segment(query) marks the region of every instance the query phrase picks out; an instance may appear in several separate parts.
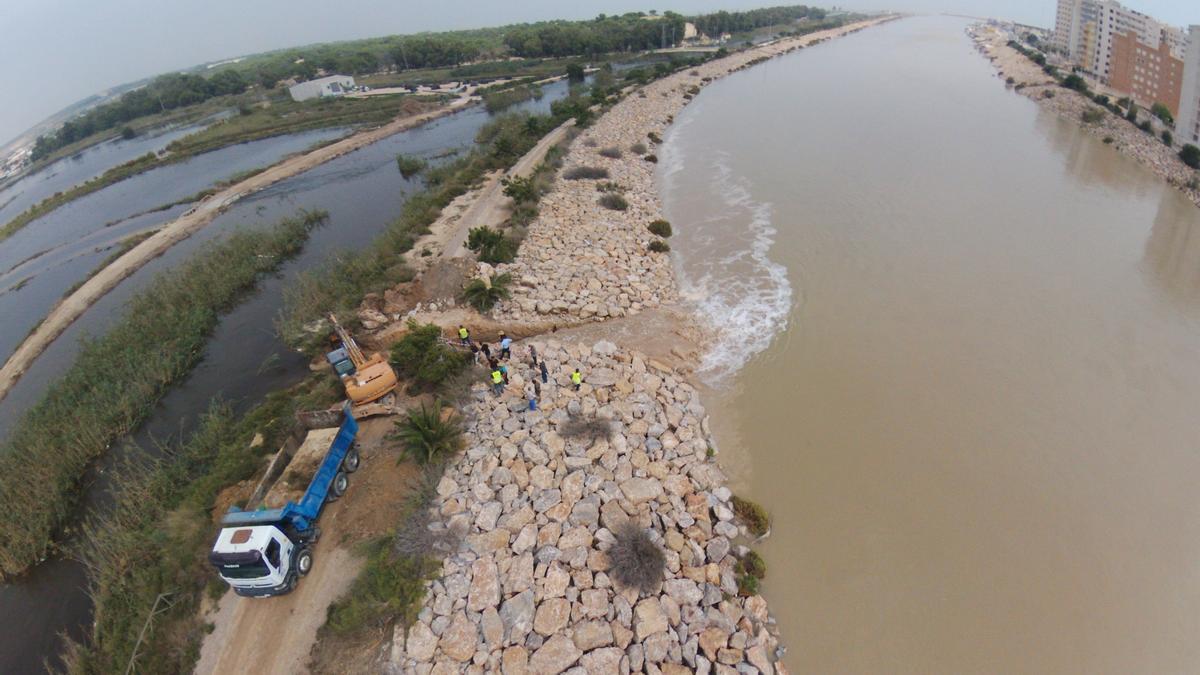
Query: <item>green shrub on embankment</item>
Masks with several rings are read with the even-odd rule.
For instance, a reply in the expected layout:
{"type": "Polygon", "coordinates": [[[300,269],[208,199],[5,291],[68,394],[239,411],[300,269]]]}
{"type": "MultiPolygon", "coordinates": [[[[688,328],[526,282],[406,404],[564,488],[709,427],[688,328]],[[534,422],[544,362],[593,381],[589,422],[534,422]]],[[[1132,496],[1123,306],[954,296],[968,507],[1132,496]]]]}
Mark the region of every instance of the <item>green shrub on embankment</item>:
{"type": "Polygon", "coordinates": [[[286,219],[267,231],[238,231],[220,243],[209,244],[177,269],[159,275],[128,303],[124,315],[105,336],[84,341],[74,364],[16,424],[0,451],[0,509],[7,515],[0,523],[0,574],[18,574],[37,562],[50,546],[52,535],[72,514],[79,483],[88,465],[114,442],[137,428],[172,384],[188,373],[201,358],[207,337],[216,326],[222,311],[228,310],[266,274],[300,251],[311,229],[327,219],[325,212],[306,212],[298,217],[286,219]]]}

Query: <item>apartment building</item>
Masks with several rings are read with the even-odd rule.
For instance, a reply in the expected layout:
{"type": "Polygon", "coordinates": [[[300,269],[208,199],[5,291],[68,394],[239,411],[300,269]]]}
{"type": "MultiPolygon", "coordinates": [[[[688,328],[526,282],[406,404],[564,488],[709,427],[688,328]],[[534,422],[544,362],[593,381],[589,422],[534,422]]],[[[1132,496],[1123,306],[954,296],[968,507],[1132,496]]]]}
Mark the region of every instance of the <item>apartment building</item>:
{"type": "Polygon", "coordinates": [[[1176,135],[1179,142],[1196,144],[1200,144],[1200,25],[1191,25],[1189,32],[1188,48],[1185,54],[1179,111],[1176,115],[1176,135]]]}
{"type": "Polygon", "coordinates": [[[1170,46],[1166,40],[1161,40],[1154,46],[1147,45],[1134,31],[1114,35],[1110,38],[1111,55],[1106,67],[1108,85],[1113,89],[1128,95],[1139,105],[1148,108],[1157,102],[1165,105],[1175,117],[1179,113],[1184,71],[1184,61],[1173,54],[1170,46]]]}

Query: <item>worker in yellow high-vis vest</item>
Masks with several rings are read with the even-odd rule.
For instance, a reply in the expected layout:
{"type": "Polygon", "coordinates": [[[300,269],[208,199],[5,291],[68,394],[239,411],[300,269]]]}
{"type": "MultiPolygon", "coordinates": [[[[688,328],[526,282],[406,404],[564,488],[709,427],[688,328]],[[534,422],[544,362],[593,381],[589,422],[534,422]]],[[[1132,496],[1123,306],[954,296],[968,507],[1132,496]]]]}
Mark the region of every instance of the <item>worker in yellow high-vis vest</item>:
{"type": "Polygon", "coordinates": [[[458,333],[461,343],[465,345],[470,345],[471,341],[469,331],[461,324],[458,329],[458,333]]]}
{"type": "Polygon", "coordinates": [[[574,386],[574,388],[577,392],[581,387],[582,381],[582,377],[579,369],[575,368],[571,376],[571,380],[574,386]]]}
{"type": "Polygon", "coordinates": [[[491,372],[491,377],[493,392],[498,396],[502,394],[504,387],[504,380],[502,372],[498,368],[494,368],[491,372]]]}

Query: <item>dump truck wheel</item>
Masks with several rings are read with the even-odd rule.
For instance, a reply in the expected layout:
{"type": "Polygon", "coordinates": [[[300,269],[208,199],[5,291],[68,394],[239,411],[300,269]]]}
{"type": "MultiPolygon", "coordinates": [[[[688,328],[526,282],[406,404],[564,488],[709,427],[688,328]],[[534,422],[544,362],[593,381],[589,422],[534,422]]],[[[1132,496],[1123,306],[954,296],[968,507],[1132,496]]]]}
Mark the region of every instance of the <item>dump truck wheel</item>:
{"type": "Polygon", "coordinates": [[[343,471],[339,471],[335,476],[330,487],[330,494],[334,499],[339,498],[344,494],[348,487],[348,475],[343,471]]]}
{"type": "Polygon", "coordinates": [[[296,555],[296,570],[299,576],[306,576],[311,569],[313,560],[312,552],[308,548],[304,548],[296,555]]]}
{"type": "Polygon", "coordinates": [[[352,447],[351,446],[343,460],[343,470],[347,473],[353,473],[359,468],[360,462],[360,456],[358,450],[352,447]]]}

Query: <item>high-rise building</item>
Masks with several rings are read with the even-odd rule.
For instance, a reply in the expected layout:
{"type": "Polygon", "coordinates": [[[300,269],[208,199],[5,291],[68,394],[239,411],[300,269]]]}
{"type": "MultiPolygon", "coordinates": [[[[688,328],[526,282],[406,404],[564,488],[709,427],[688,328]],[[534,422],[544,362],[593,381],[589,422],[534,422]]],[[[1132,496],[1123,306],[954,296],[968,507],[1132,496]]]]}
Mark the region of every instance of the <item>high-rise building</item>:
{"type": "Polygon", "coordinates": [[[1187,50],[1185,54],[1179,111],[1176,117],[1176,135],[1180,142],[1200,144],[1200,25],[1190,26],[1187,50]]]}
{"type": "Polygon", "coordinates": [[[1052,39],[1052,44],[1056,50],[1074,60],[1075,56],[1073,52],[1078,41],[1077,31],[1080,22],[1078,14],[1082,0],[1058,0],[1055,27],[1052,39]]]}

